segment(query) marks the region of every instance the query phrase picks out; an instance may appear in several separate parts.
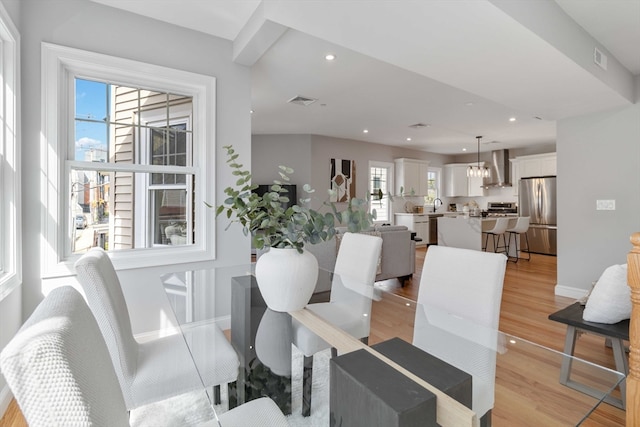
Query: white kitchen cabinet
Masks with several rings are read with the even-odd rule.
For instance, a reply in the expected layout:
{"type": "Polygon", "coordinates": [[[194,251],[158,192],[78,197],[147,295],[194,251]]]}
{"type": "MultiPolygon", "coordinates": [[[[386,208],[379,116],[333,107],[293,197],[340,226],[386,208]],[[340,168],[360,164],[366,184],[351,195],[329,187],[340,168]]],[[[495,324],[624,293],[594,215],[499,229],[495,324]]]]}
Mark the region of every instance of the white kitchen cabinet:
{"type": "Polygon", "coordinates": [[[468,192],[468,186],[466,173],[467,165],[448,164],[444,166],[443,171],[444,171],[445,197],[451,197],[466,196],[468,192]]]}
{"type": "Polygon", "coordinates": [[[555,152],[553,153],[549,153],[526,156],[520,156],[512,159],[512,167],[513,171],[512,176],[512,182],[514,191],[514,195],[518,195],[519,182],[520,178],[544,176],[557,176],[557,157],[555,152]]]}
{"type": "MultiPolygon", "coordinates": [[[[445,197],[477,197],[486,195],[485,189],[483,188],[484,180],[483,178],[467,178],[467,169],[470,164],[449,164],[444,166],[444,171],[445,197]]],[[[480,164],[484,167],[484,162],[480,164]]],[[[477,163],[472,165],[476,167],[477,163]]]]}
{"type": "Polygon", "coordinates": [[[428,167],[429,163],[426,161],[413,159],[401,158],[395,160],[395,181],[396,195],[404,194],[407,195],[424,196],[428,194],[428,167]],[[403,192],[399,191],[402,187],[403,192]]]}
{"type": "Polygon", "coordinates": [[[416,242],[416,246],[426,245],[429,240],[429,215],[413,214],[395,214],[395,224],[405,226],[411,231],[416,233],[416,237],[421,238],[422,242],[416,242]]]}

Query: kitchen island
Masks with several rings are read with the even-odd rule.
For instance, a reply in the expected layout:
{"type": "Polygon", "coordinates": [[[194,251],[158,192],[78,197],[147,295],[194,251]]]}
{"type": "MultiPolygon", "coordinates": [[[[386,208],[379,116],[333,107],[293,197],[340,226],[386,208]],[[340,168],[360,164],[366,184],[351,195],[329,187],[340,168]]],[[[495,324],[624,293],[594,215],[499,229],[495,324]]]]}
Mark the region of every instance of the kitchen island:
{"type": "Polygon", "coordinates": [[[395,213],[395,225],[403,225],[413,232],[415,232],[417,237],[421,240],[416,243],[416,246],[423,246],[437,243],[437,218],[443,216],[443,213],[435,212],[426,212],[422,213],[395,213]]]}
{"type": "MultiPolygon", "coordinates": [[[[482,233],[493,228],[496,222],[497,217],[474,217],[466,215],[460,215],[455,217],[449,216],[438,218],[438,245],[470,249],[481,251],[486,237],[482,233]]],[[[509,223],[508,228],[515,226],[518,217],[509,217],[509,223]]],[[[513,244],[509,252],[509,256],[515,257],[517,253],[513,244]]],[[[493,252],[492,238],[489,237],[488,252],[493,252]]],[[[508,239],[508,233],[505,233],[505,239],[508,239]]]]}

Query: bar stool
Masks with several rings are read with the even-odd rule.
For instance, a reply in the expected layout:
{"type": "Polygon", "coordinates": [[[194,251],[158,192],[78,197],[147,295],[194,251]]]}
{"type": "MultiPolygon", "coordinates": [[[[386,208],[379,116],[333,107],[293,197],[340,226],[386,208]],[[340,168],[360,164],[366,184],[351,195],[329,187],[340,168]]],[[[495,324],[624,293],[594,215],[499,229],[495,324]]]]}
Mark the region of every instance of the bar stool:
{"type": "Polygon", "coordinates": [[[506,230],[509,235],[507,243],[507,253],[509,253],[509,249],[511,245],[511,237],[514,236],[514,241],[516,250],[516,254],[514,262],[516,262],[520,259],[530,260],[529,244],[528,239],[527,232],[529,228],[530,221],[530,217],[518,217],[515,226],[506,230]],[[527,252],[528,256],[527,258],[522,258],[518,255],[522,249],[518,247],[518,235],[524,235],[527,247],[525,252],[527,252]]]}
{"type": "Polygon", "coordinates": [[[508,253],[508,248],[504,234],[507,230],[509,219],[505,217],[503,218],[497,218],[495,224],[493,228],[482,233],[486,234],[484,245],[482,249],[486,251],[487,248],[489,235],[491,235],[493,240],[494,252],[498,253],[499,252],[503,252],[508,253]],[[503,240],[503,246],[500,246],[500,236],[503,240]],[[504,249],[501,251],[499,249],[504,249]]]}

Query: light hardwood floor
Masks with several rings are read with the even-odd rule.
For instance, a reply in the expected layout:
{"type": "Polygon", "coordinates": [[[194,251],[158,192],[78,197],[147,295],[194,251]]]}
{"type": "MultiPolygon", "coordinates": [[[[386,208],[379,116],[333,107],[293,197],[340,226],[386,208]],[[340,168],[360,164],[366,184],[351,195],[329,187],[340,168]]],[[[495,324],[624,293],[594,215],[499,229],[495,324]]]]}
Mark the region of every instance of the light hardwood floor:
{"type": "MultiPolygon", "coordinates": [[[[501,307],[500,330],[544,346],[561,351],[564,343],[565,326],[548,320],[547,316],[573,302],[570,298],[556,297],[553,290],[556,283],[556,258],[533,254],[531,261],[508,262],[506,273],[501,307]]],[[[409,308],[407,304],[416,300],[426,249],[422,248],[417,250],[416,271],[412,280],[402,287],[394,280],[385,282],[383,286],[388,292],[384,293],[381,301],[373,303],[370,343],[373,344],[397,335],[411,343],[413,329],[414,309],[411,303],[409,308]]],[[[613,357],[611,349],[604,346],[603,339],[583,334],[575,351],[577,356],[613,369],[613,357]]],[[[606,404],[602,404],[593,416],[583,426],[624,426],[624,412],[606,404]]],[[[494,410],[493,427],[510,426],[522,426],[522,408],[515,404],[506,409],[494,410]]],[[[551,418],[544,421],[532,417],[530,426],[572,425],[562,419],[572,402],[562,402],[566,406],[557,405],[557,416],[553,413],[551,418]]],[[[0,426],[22,427],[26,425],[14,401],[0,422],[0,426]]],[[[499,379],[496,386],[496,400],[508,398],[510,387],[508,383],[501,384],[499,379]]],[[[530,393],[533,399],[545,393],[533,382],[530,386],[530,393]]],[[[522,375],[522,367],[512,367],[511,375],[522,375]]],[[[498,371],[504,368],[505,372],[511,368],[498,365],[498,371]]]]}

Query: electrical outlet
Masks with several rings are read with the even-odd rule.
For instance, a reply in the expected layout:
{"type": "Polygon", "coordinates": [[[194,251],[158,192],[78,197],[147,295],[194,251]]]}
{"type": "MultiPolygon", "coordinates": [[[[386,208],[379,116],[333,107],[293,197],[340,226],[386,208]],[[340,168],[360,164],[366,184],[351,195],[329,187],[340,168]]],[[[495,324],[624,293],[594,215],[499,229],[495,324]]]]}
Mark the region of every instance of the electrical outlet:
{"type": "Polygon", "coordinates": [[[596,209],[599,210],[615,210],[615,200],[597,200],[596,203],[596,209]]]}

